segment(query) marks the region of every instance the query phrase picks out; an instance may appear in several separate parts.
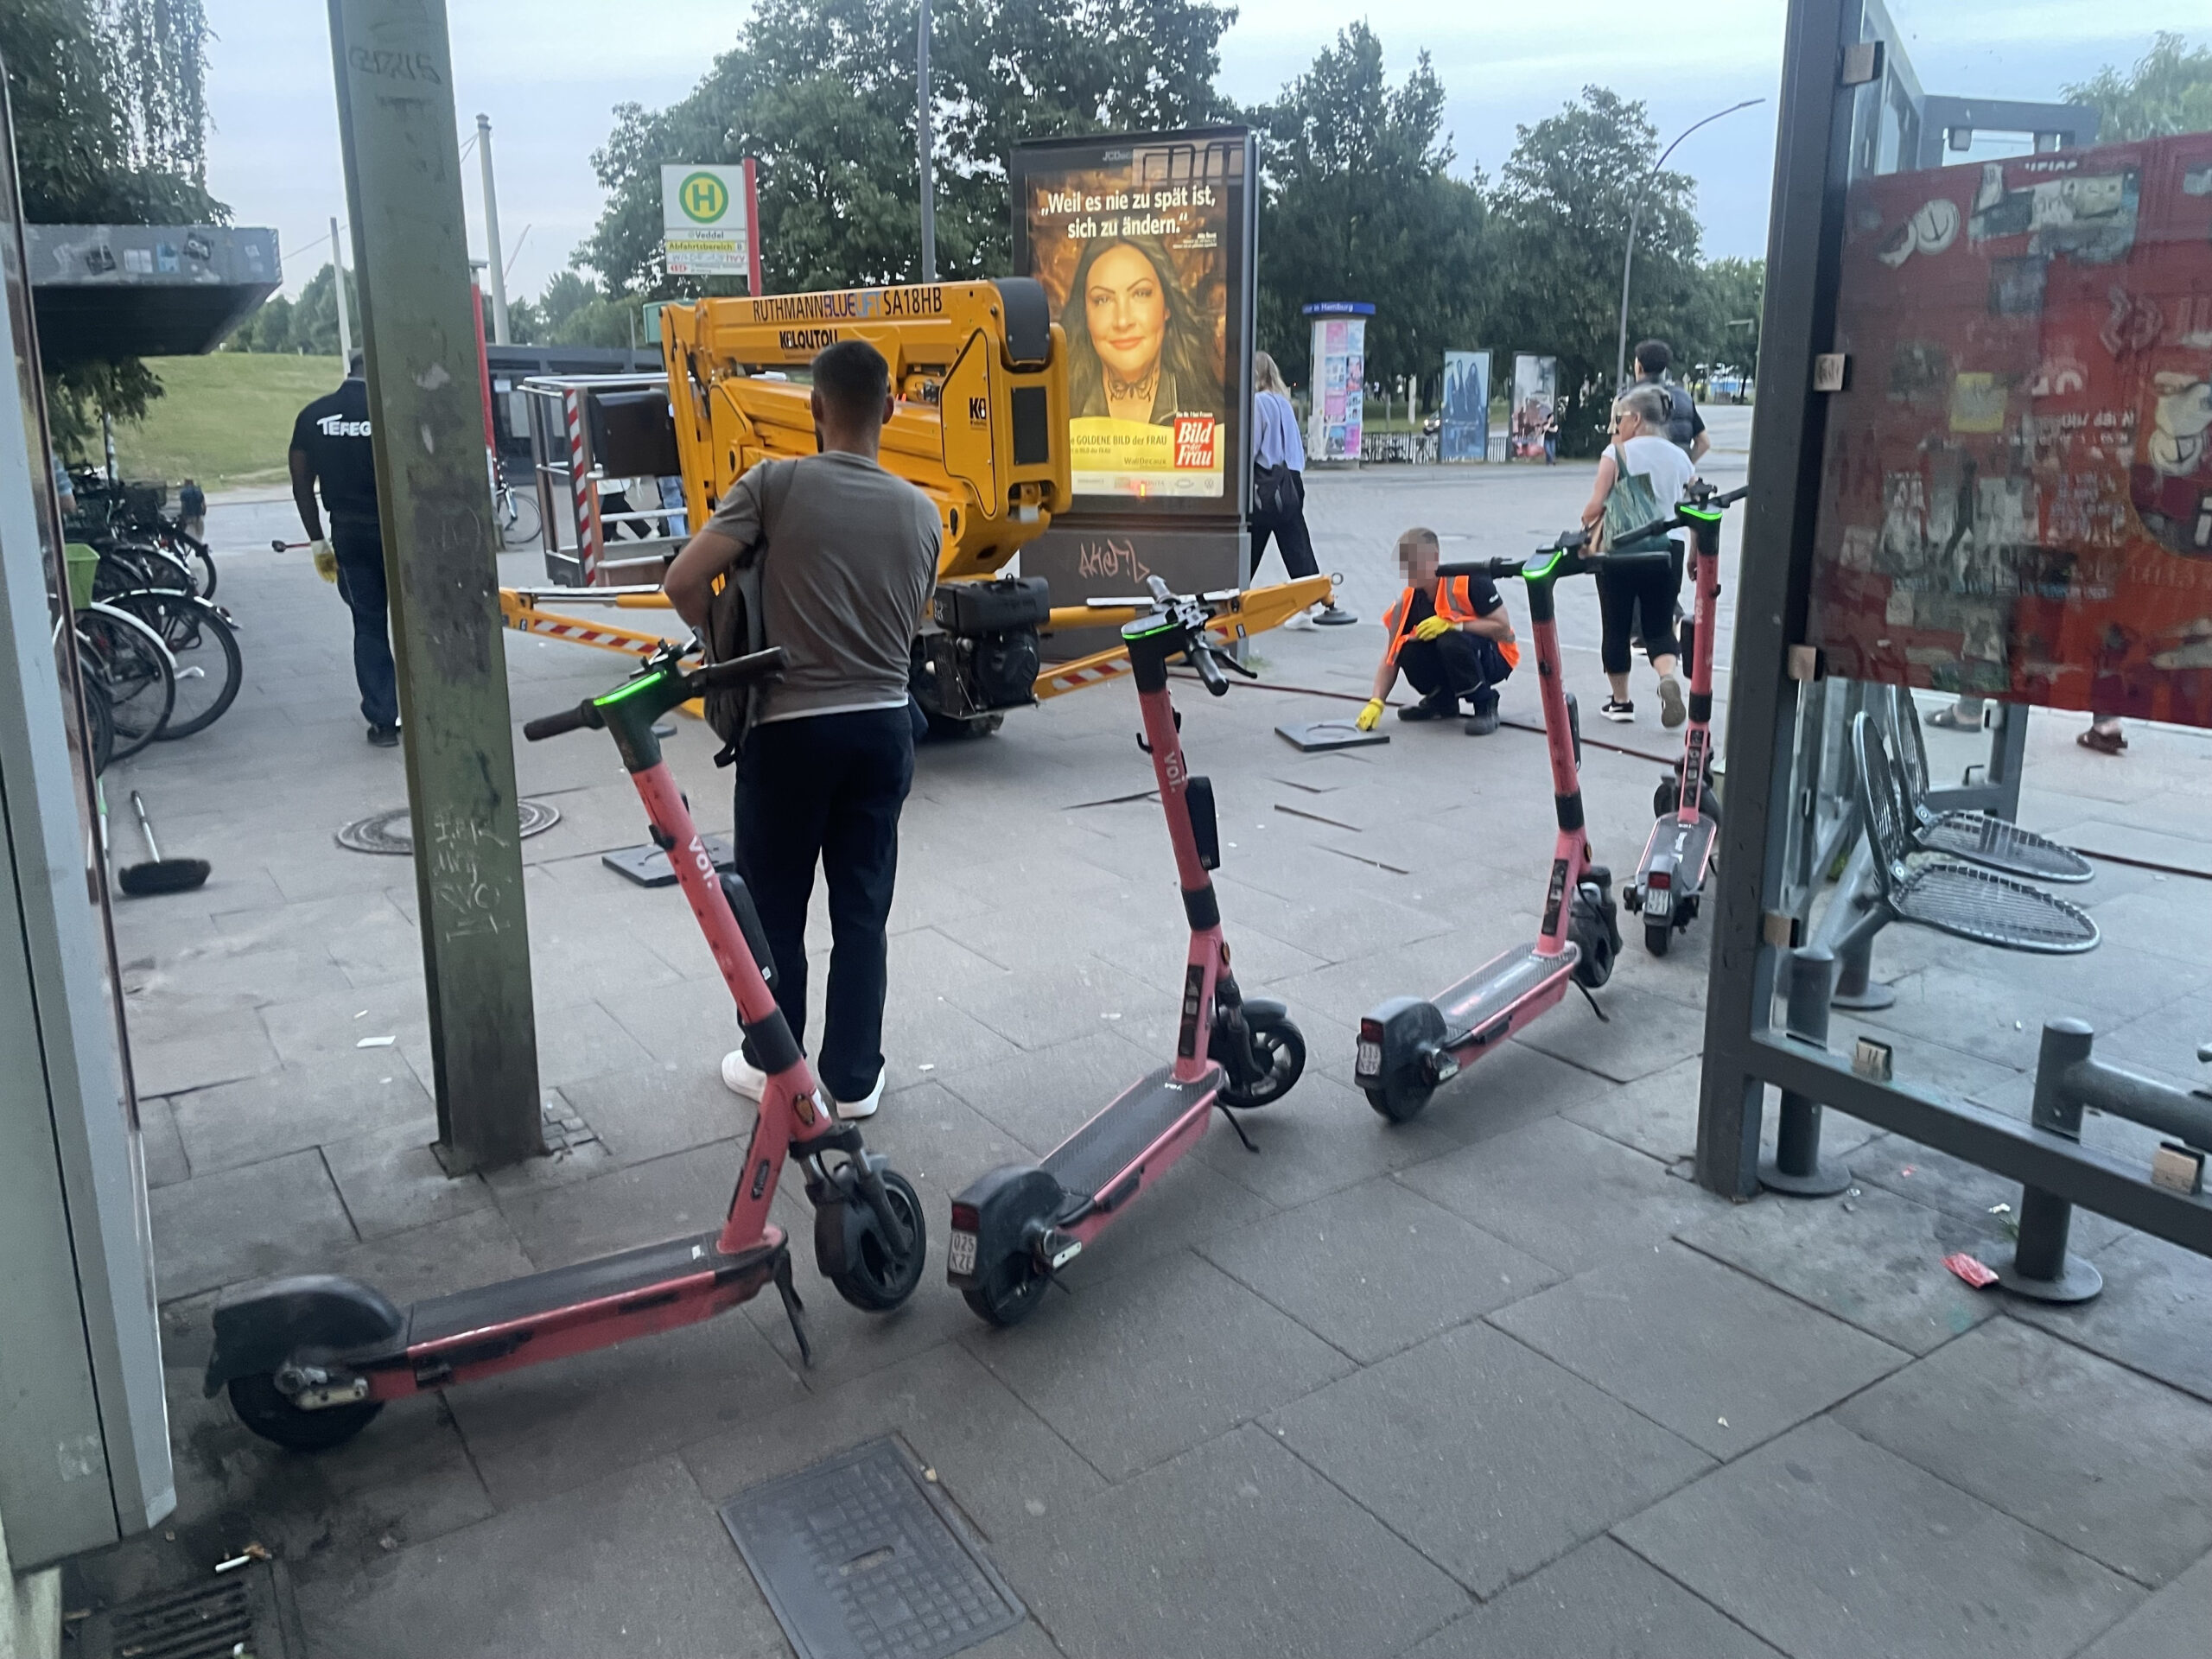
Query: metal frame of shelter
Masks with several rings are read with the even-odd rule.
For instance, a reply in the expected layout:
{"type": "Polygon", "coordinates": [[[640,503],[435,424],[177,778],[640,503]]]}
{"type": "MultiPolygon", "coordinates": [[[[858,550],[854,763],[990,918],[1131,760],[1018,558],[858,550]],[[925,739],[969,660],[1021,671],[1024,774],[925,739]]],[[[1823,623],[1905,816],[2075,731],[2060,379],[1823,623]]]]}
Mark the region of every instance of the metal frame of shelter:
{"type": "MultiPolygon", "coordinates": [[[[2200,1254],[2212,1255],[2212,1197],[2152,1185],[2139,1165],[2079,1143],[2080,1106],[2112,1095],[2087,1061],[2087,1038],[2062,1020],[2049,1028],[2033,1119],[2024,1122],[1925,1084],[1865,1077],[1821,1041],[1790,1036],[1776,1005],[1821,868],[1802,851],[1819,791],[1792,773],[1801,729],[1813,747],[1853,688],[1821,683],[1807,632],[1825,418],[1817,361],[1834,342],[1847,194],[1870,118],[1904,83],[1916,124],[1926,104],[1893,47],[1896,33],[1877,0],[1791,0],[1787,21],[1751,494],[1747,503],[1726,750],[1730,759],[1721,868],[1739,873],[1716,894],[1696,1162],[1697,1179],[1714,1192],[1745,1198],[1759,1190],[1760,1128],[1769,1086],[1819,1103],[2024,1184],[2033,1205],[2082,1205],[2200,1254]]],[[[2007,815],[2017,800],[2025,710],[2012,709],[1993,739],[1988,781],[1972,791],[1930,794],[1932,806],[1980,806],[2007,815]]],[[[2079,137],[2060,105],[1986,105],[2012,119],[2038,111],[2038,149],[2079,137]]],[[[2212,1123],[2212,1093],[2201,1089],[2165,1106],[2212,1123]]]]}

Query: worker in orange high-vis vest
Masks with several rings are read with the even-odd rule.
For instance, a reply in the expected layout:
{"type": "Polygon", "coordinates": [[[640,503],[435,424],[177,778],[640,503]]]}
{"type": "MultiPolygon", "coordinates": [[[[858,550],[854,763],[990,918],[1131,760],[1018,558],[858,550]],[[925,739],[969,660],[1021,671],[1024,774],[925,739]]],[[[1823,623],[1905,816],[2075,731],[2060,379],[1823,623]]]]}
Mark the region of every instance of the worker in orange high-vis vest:
{"type": "Polygon", "coordinates": [[[1398,710],[1401,721],[1421,721],[1457,718],[1462,698],[1471,706],[1462,728],[1468,736],[1489,735],[1499,726],[1497,687],[1516,667],[1519,655],[1510,619],[1493,582],[1483,576],[1460,576],[1440,582],[1437,572],[1441,551],[1436,533],[1424,527],[1408,530],[1398,541],[1397,558],[1408,585],[1384,617],[1387,646],[1376,672],[1371,696],[1356,721],[1360,730],[1371,730],[1380,720],[1387,696],[1402,672],[1421,696],[1420,701],[1398,710]]]}

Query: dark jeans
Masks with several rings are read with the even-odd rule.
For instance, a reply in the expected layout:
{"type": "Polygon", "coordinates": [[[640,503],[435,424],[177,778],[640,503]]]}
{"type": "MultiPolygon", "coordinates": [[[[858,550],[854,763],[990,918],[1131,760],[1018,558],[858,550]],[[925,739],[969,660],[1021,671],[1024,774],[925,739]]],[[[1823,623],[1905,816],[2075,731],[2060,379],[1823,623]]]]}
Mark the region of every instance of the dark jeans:
{"type": "Polygon", "coordinates": [[[389,728],[398,725],[395,665],[389,639],[386,575],[379,528],[376,523],[342,523],[333,518],[329,536],[338,566],[337,588],[353,615],[354,671],[361,697],[360,711],[370,726],[389,728]]]}
{"type": "Polygon", "coordinates": [[[1408,639],[1401,646],[1397,665],[1427,704],[1454,709],[1459,697],[1467,699],[1477,712],[1496,709],[1498,686],[1513,671],[1494,639],[1456,630],[1428,641],[1408,639]]]}
{"type": "Polygon", "coordinates": [[[899,819],[913,774],[913,741],[909,710],[903,707],[816,716],[757,726],[747,738],[737,765],[735,824],[738,868],[755,899],[778,973],[777,998],[796,1039],[805,1040],[808,987],[804,930],[817,859],[827,884],[833,940],[817,1080],[836,1100],[855,1103],[871,1091],[882,1071],[881,1029],[887,982],[887,925],[895,884],[899,819]]]}
{"type": "Polygon", "coordinates": [[[1255,509],[1250,519],[1253,566],[1255,570],[1265,554],[1271,537],[1279,542],[1286,569],[1293,580],[1318,575],[1318,564],[1303,514],[1305,491],[1302,474],[1294,471],[1291,475],[1295,506],[1286,514],[1268,514],[1255,509]]]}
{"type": "Polygon", "coordinates": [[[1674,623],[1680,582],[1679,568],[1672,565],[1663,548],[1656,556],[1614,569],[1601,569],[1596,577],[1602,620],[1601,659],[1605,673],[1625,674],[1630,667],[1632,642],[1641,639],[1649,657],[1672,656],[1679,652],[1674,623]]]}

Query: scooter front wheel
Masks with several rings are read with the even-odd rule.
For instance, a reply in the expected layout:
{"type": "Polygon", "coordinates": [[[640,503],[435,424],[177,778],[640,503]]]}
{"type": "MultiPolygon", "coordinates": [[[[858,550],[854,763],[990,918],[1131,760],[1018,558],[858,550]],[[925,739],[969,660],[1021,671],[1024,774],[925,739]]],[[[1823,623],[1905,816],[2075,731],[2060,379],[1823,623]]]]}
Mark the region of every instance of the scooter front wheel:
{"type": "Polygon", "coordinates": [[[827,1206],[817,1211],[817,1232],[835,1213],[837,1225],[850,1225],[844,1242],[844,1268],[830,1275],[833,1287],[850,1305],[868,1312],[886,1312],[901,1306],[917,1287],[925,1264],[926,1235],[921,1205],[912,1186],[902,1175],[887,1166],[880,1176],[888,1204],[907,1233],[909,1243],[904,1253],[894,1249],[877,1216],[856,1195],[841,1205],[827,1206]]]}
{"type": "Polygon", "coordinates": [[[1003,1328],[1014,1326],[1027,1319],[1042,1300],[1050,1277],[1039,1267],[1032,1255],[1024,1250],[1004,1257],[975,1283],[963,1288],[962,1294],[970,1310],[987,1323],[1003,1328]]]}
{"type": "Polygon", "coordinates": [[[1282,1097],[1300,1078],[1307,1056],[1301,1033],[1287,1017],[1253,1019],[1249,1027],[1251,1050],[1263,1065],[1258,1075],[1239,1081],[1233,1071],[1220,1091],[1220,1098],[1230,1107],[1247,1109],[1268,1105],[1282,1097]]]}
{"type": "Polygon", "coordinates": [[[383,1402],[367,1400],[308,1411],[293,1403],[276,1386],[270,1373],[257,1373],[232,1377],[226,1385],[230,1402],[240,1421],[255,1434],[288,1449],[304,1452],[325,1450],[340,1445],[361,1431],[383,1409],[383,1402]]]}

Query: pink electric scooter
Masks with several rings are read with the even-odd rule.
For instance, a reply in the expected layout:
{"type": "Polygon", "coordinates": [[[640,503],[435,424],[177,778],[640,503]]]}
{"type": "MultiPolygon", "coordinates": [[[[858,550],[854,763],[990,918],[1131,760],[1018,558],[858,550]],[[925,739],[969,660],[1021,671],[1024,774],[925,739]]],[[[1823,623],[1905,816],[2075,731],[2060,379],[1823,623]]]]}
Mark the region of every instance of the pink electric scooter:
{"type": "Polygon", "coordinates": [[[850,1304],[884,1312],[903,1304],[918,1282],[925,1255],[925,1220],[913,1187],[864,1144],[858,1127],[831,1117],[771,990],[766,932],[741,880],[715,869],[659,747],[653,724],[685,701],[778,671],[780,649],[687,671],[674,645],[646,658],[631,678],[611,692],[524,727],[532,742],[588,727],[608,730],[734,1000],[741,1029],[769,1077],[723,1224],[716,1229],[400,1307],[372,1287],[334,1274],[302,1275],[239,1287],[218,1300],[204,1389],[210,1396],[225,1386],[241,1421],[263,1438],[300,1451],[334,1446],[359,1432],[389,1400],[518,1369],[709,1319],[747,1300],[772,1282],[779,1291],[804,1358],[810,1357],[785,1234],[766,1220],[786,1157],[798,1160],[814,1211],[817,1265],[850,1304]]]}
{"type": "Polygon", "coordinates": [[[1054,1273],[1077,1255],[1198,1141],[1212,1110],[1261,1107],[1281,1098],[1299,1080],[1306,1058],[1304,1040],[1281,1002],[1243,997],[1234,980],[1210,871],[1219,865],[1219,842],[1211,780],[1188,774],[1168,684],[1167,664],[1181,655],[1217,697],[1228,690],[1221,668],[1257,677],[1212,643],[1206,624],[1238,598],[1236,593],[1176,596],[1154,575],[1148,599],[1092,601],[1092,604],[1150,607],[1123,627],[1146,733],[1139,743],[1151,753],[1191,932],[1175,1058],[1129,1088],[1035,1165],[1003,1166],[970,1185],[952,1201],[948,1275],[976,1314],[995,1325],[1013,1325],[1032,1313],[1054,1273]]]}

